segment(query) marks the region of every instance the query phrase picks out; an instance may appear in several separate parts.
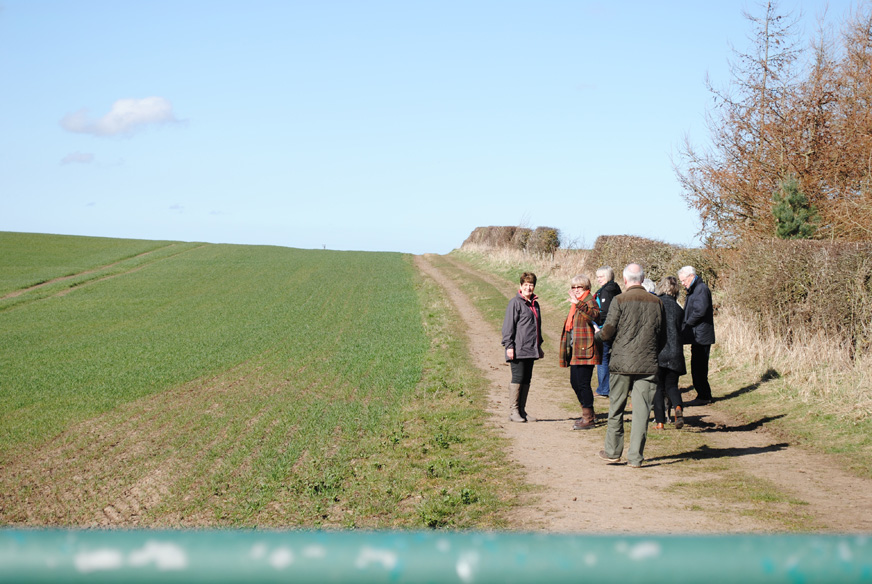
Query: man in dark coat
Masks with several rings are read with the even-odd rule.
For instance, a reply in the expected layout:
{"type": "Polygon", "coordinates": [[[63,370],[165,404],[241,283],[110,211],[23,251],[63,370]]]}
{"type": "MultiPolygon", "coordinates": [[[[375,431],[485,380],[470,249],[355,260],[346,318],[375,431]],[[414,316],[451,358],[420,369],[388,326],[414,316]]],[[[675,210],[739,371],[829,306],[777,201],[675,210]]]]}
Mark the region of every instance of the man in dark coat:
{"type": "Polygon", "coordinates": [[[713,306],[711,293],[709,287],[698,277],[693,266],[685,266],[679,270],[678,275],[680,281],[686,289],[687,293],[684,311],[684,328],[682,332],[686,343],[691,343],[691,372],[693,384],[697,394],[696,399],[687,405],[706,405],[712,402],[712,394],[708,379],[709,362],[711,345],[715,343],[715,333],[713,319],[713,306]]]}
{"type": "Polygon", "coordinates": [[[629,467],[638,468],[642,466],[648,421],[656,389],[659,367],[658,356],[666,342],[665,315],[661,300],[643,288],[644,272],[640,265],[633,263],[624,268],[624,292],[613,299],[604,325],[597,335],[602,341],[611,343],[612,353],[609,367],[611,379],[610,404],[604,449],[599,452],[600,457],[610,462],[618,462],[622,456],[624,444],[624,412],[628,399],[632,392],[633,418],[627,458],[629,467]]]}

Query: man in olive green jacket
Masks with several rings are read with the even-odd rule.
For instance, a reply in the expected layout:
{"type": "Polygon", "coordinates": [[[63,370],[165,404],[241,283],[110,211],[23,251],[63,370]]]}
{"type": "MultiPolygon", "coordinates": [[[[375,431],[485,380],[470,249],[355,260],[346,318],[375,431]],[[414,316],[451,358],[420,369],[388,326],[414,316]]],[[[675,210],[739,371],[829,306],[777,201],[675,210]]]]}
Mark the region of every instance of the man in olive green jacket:
{"type": "Polygon", "coordinates": [[[623,454],[624,442],[624,413],[628,399],[632,391],[633,417],[627,458],[629,466],[639,468],[642,464],[648,421],[656,388],[659,368],[658,356],[666,341],[665,316],[661,301],[642,287],[645,272],[639,264],[631,263],[623,270],[624,292],[613,299],[605,323],[597,335],[603,341],[611,343],[611,357],[609,366],[611,381],[610,404],[604,450],[600,451],[599,456],[610,462],[618,462],[623,454]]]}

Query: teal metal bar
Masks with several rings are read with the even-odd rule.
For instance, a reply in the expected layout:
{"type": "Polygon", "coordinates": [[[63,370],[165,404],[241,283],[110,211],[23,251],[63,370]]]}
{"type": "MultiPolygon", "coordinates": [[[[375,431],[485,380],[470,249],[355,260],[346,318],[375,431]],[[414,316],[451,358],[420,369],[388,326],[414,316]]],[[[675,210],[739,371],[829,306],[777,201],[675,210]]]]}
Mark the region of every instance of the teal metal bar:
{"type": "Polygon", "coordinates": [[[872,582],[872,537],[844,535],[592,536],[464,532],[352,532],[294,531],[0,530],[0,583],[148,582],[261,583],[273,582],[312,583],[539,583],[698,583],[811,583],[872,582]]]}

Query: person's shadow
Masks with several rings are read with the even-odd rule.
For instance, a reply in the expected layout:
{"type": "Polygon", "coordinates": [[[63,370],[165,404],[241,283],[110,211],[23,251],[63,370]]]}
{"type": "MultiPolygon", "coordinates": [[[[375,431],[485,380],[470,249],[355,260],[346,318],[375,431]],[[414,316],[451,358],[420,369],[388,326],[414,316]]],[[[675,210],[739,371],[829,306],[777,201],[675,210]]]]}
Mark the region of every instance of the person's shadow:
{"type": "MultiPolygon", "coordinates": [[[[757,390],[760,386],[769,381],[780,378],[781,376],[777,370],[771,368],[763,373],[758,381],[749,385],[742,387],[730,393],[715,398],[715,401],[722,401],[732,399],[757,390]]],[[[694,389],[694,385],[691,385],[681,389],[682,395],[694,389]]]]}
{"type": "MultiPolygon", "coordinates": [[[[688,460],[708,460],[727,457],[747,456],[783,450],[789,446],[785,441],[765,446],[732,447],[716,448],[706,445],[702,445],[693,450],[651,458],[645,461],[650,463],[671,464],[688,460]]],[[[701,429],[701,433],[726,432],[752,432],[775,420],[782,418],[785,414],[763,417],[758,420],[735,426],[703,421],[703,415],[689,415],[685,411],[684,420],[686,425],[701,429]]],[[[771,368],[762,374],[758,381],[717,398],[717,401],[728,400],[754,391],[768,381],[780,378],[780,374],[775,370],[771,368]]],[[[683,391],[694,388],[691,386],[683,391]]]]}
{"type": "Polygon", "coordinates": [[[678,462],[689,460],[708,460],[722,458],[731,458],[741,456],[747,456],[779,451],[783,450],[789,446],[789,443],[783,442],[764,446],[713,448],[707,445],[702,445],[695,449],[681,453],[665,455],[646,459],[646,463],[653,463],[659,461],[663,464],[672,464],[678,462]]]}
{"type": "Polygon", "coordinates": [[[756,421],[749,422],[738,426],[729,426],[712,422],[706,422],[702,420],[702,416],[686,415],[684,417],[685,425],[696,428],[700,428],[702,433],[719,432],[747,432],[754,431],[775,420],[785,417],[785,413],[773,416],[766,416],[756,421]]]}

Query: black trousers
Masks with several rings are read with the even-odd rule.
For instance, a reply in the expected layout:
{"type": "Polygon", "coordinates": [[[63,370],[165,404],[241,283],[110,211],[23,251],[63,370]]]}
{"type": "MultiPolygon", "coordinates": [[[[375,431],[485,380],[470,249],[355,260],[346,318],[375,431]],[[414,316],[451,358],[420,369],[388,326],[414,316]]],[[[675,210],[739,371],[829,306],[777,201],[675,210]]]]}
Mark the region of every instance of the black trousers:
{"type": "Polygon", "coordinates": [[[677,372],[660,366],[653,407],[655,422],[660,423],[666,423],[666,413],[665,402],[667,396],[673,407],[679,406],[683,408],[683,403],[681,394],[678,385],[679,376],[677,372]]]}
{"type": "Polygon", "coordinates": [[[697,398],[704,400],[712,400],[711,388],[708,381],[709,361],[711,345],[700,345],[695,343],[691,345],[691,372],[693,384],[697,394],[697,398]]]}
{"type": "Polygon", "coordinates": [[[509,362],[512,376],[511,379],[511,383],[522,384],[529,384],[531,381],[533,368],[535,360],[531,358],[527,358],[523,359],[516,359],[509,362]]]}
{"type": "Polygon", "coordinates": [[[570,383],[575,393],[580,404],[584,408],[592,408],[594,404],[594,400],[591,383],[594,365],[570,365],[570,383]]]}

